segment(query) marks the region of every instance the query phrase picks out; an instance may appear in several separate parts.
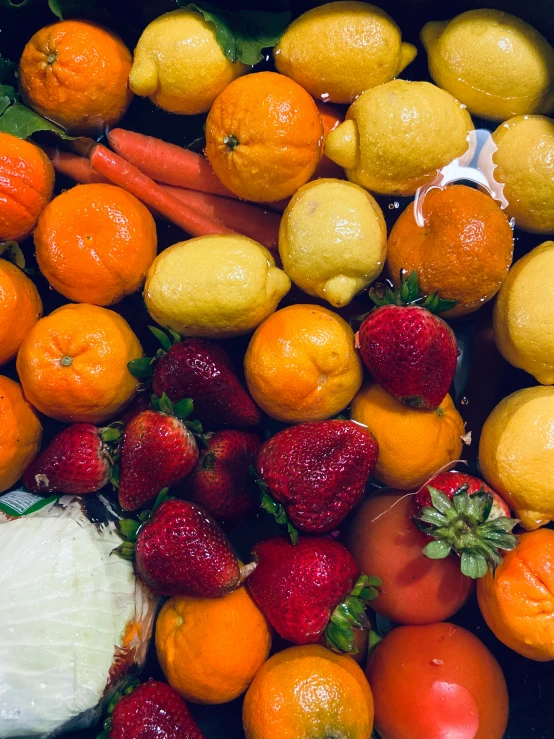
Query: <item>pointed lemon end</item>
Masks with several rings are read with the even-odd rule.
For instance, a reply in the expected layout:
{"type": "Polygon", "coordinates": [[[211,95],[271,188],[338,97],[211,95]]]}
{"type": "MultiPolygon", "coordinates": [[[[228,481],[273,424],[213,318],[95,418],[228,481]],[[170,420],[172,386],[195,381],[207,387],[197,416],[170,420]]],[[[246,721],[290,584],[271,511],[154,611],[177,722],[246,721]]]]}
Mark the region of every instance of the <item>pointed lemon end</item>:
{"type": "Polygon", "coordinates": [[[290,291],[291,285],[290,279],[285,272],[277,267],[271,267],[268,272],[267,283],[267,289],[268,293],[276,297],[280,300],[290,291]]]}
{"type": "Polygon", "coordinates": [[[428,22],[423,28],[420,35],[421,41],[426,51],[428,52],[438,40],[446,28],[450,21],[436,21],[432,22],[428,22]]]}
{"type": "Polygon", "coordinates": [[[150,97],[155,94],[158,88],[158,72],[156,64],[150,57],[141,55],[136,55],[129,77],[129,86],[134,94],[144,97],[150,97]]]}
{"type": "Polygon", "coordinates": [[[517,509],[516,516],[520,519],[522,527],[528,530],[535,530],[549,523],[552,518],[543,512],[517,509]]]}
{"type": "Polygon", "coordinates": [[[334,307],[339,308],[349,304],[355,295],[362,289],[363,285],[362,280],[344,275],[337,275],[326,282],[323,288],[321,296],[329,302],[334,307]]]}
{"type": "Polygon", "coordinates": [[[399,66],[397,74],[403,70],[416,58],[417,54],[417,48],[412,44],[405,42],[403,42],[401,47],[400,60],[399,66]]]}
{"type": "Polygon", "coordinates": [[[355,168],[358,162],[359,154],[359,138],[357,126],[354,120],[348,119],[335,129],[329,133],[325,142],[325,154],[334,162],[345,169],[351,169],[355,168]]]}

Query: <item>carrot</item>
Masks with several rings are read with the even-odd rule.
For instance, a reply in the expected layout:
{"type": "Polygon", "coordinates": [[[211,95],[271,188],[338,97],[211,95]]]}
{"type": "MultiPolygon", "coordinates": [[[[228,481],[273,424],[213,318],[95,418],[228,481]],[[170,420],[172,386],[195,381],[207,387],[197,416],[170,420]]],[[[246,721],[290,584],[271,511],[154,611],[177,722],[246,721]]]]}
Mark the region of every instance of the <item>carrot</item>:
{"type": "Polygon", "coordinates": [[[111,130],[108,134],[109,143],[116,152],[152,179],[162,183],[237,199],[237,196],[225,187],[214,173],[208,160],[202,155],[156,138],[118,128],[111,130]]]}
{"type": "Polygon", "coordinates": [[[195,211],[256,241],[264,246],[274,253],[278,252],[278,241],[280,218],[278,214],[249,203],[231,200],[220,196],[167,185],[160,185],[164,190],[195,210],[195,211]]]}
{"type": "Polygon", "coordinates": [[[50,159],[57,172],[64,175],[81,184],[100,183],[108,183],[109,180],[94,170],[91,165],[89,159],[70,152],[62,151],[44,145],[43,149],[50,159]]]}
{"type": "Polygon", "coordinates": [[[93,168],[98,172],[106,177],[113,183],[122,187],[188,233],[193,236],[199,236],[213,234],[232,234],[234,231],[197,212],[176,198],[130,163],[102,145],[96,145],[91,154],[90,161],[93,168]]]}

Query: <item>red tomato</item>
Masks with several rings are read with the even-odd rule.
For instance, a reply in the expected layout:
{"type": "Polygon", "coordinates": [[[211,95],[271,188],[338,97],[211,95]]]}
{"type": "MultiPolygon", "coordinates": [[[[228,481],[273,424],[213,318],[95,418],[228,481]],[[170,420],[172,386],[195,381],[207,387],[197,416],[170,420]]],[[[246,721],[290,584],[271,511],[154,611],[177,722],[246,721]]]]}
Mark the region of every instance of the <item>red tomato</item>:
{"type": "Polygon", "coordinates": [[[446,622],[422,626],[404,626],[392,630],[377,647],[370,658],[366,672],[371,686],[375,703],[375,726],[382,739],[502,739],[508,721],[508,695],[505,681],[501,668],[485,646],[473,634],[462,628],[446,622]]]}
{"type": "Polygon", "coordinates": [[[452,616],[465,603],[473,588],[473,581],[461,574],[459,560],[453,556],[440,560],[430,560],[422,554],[422,550],[428,541],[411,520],[413,496],[397,491],[386,491],[372,496],[363,502],[356,513],[347,535],[346,544],[357,564],[359,572],[380,577],[383,582],[382,594],[371,604],[375,611],[397,623],[408,624],[426,624],[444,620],[452,616]]]}

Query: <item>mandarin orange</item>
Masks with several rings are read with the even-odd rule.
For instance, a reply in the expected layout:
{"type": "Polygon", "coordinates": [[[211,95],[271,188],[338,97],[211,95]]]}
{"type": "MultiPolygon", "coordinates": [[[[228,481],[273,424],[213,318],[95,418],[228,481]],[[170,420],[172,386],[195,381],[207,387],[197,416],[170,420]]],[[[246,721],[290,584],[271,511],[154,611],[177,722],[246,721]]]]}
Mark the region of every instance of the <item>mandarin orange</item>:
{"type": "Polygon", "coordinates": [[[12,380],[4,376],[0,376],[0,493],[12,486],[20,477],[25,469],[39,451],[42,432],[42,426],[34,409],[24,397],[21,386],[12,380]]]}
{"type": "Polygon", "coordinates": [[[4,259],[0,259],[0,365],[9,361],[15,357],[22,342],[26,335],[42,316],[42,301],[34,284],[24,273],[20,268],[4,259]]]}

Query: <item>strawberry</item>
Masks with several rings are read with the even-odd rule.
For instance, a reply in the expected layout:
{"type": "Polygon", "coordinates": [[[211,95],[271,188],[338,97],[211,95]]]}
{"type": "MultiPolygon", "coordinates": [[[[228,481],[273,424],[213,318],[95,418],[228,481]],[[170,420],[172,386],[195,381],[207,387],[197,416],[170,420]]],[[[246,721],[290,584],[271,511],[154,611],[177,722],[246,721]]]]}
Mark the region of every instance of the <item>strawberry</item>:
{"type": "Polygon", "coordinates": [[[261,445],[261,440],[255,433],[237,430],[223,430],[213,434],[207,441],[207,448],[201,452],[199,462],[190,478],[190,497],[203,507],[217,519],[233,520],[241,518],[254,510],[259,504],[256,493],[255,486],[249,471],[257,452],[261,445]]]}
{"type": "Polygon", "coordinates": [[[76,423],[64,429],[52,439],[50,445],[37,456],[24,472],[23,483],[28,490],[40,493],[50,492],[80,494],[96,492],[109,482],[112,466],[112,458],[108,443],[117,440],[122,433],[115,427],[99,428],[90,423],[76,423]]]}
{"type": "Polygon", "coordinates": [[[187,706],[177,691],[168,684],[150,680],[119,699],[105,724],[107,739],[205,739],[193,718],[187,706]]]}
{"type": "Polygon", "coordinates": [[[230,543],[216,522],[201,508],[192,502],[175,499],[166,499],[155,511],[150,519],[138,529],[135,547],[135,569],[138,576],[153,592],[164,596],[185,595],[200,597],[220,597],[239,586],[241,580],[241,570],[230,543]]]}
{"type": "Polygon", "coordinates": [[[252,598],[281,637],[296,644],[316,643],[325,632],[328,646],[343,651],[355,653],[353,628],[368,628],[365,613],[365,603],[377,596],[376,586],[381,586],[377,578],[358,577],[356,565],[348,550],[338,542],[328,537],[300,537],[296,546],[285,537],[276,537],[257,543],[252,552],[256,565],[246,582],[252,598]]]}
{"type": "Polygon", "coordinates": [[[123,510],[130,511],[143,507],[155,499],[161,489],[172,486],[186,477],[192,470],[197,462],[199,451],[194,437],[187,427],[187,420],[192,404],[184,400],[174,406],[163,396],[160,411],[154,410],[143,411],[133,418],[124,430],[121,448],[118,496],[120,505],[123,510]],[[178,415],[170,415],[173,411],[178,415]]]}
{"type": "Polygon", "coordinates": [[[129,363],[129,369],[133,374],[143,380],[151,377],[153,393],[161,397],[164,392],[174,402],[190,397],[194,403],[196,417],[206,428],[237,427],[255,427],[261,422],[260,412],[236,376],[229,356],[221,347],[204,339],[188,338],[182,340],[177,334],[172,333],[172,340],[162,330],[150,328],[163,345],[155,359],[140,359],[129,363]]]}
{"type": "Polygon", "coordinates": [[[460,472],[447,472],[436,476],[416,494],[414,501],[415,523],[431,539],[422,552],[431,559],[442,559],[453,553],[460,555],[462,573],[474,579],[484,576],[489,569],[493,572],[502,560],[501,551],[513,550],[519,541],[511,532],[519,520],[511,518],[511,512],[505,501],[482,480],[460,472]]]}
{"type": "Polygon", "coordinates": [[[367,428],[355,422],[346,420],[326,420],[299,424],[281,431],[264,443],[257,456],[255,467],[260,479],[259,484],[264,495],[262,506],[274,514],[279,522],[284,522],[285,513],[291,526],[305,532],[321,533],[330,531],[340,523],[363,496],[366,484],[376,463],[378,455],[378,445],[375,438],[367,428]]]}
{"type": "Polygon", "coordinates": [[[434,313],[449,309],[454,305],[453,301],[440,300],[435,293],[423,301],[419,297],[417,273],[413,272],[407,279],[402,279],[401,285],[394,293],[389,287],[381,297],[374,288],[369,292],[377,307],[365,318],[358,332],[356,342],[363,362],[377,383],[400,401],[411,407],[429,409],[437,408],[447,394],[454,378],[457,363],[458,349],[456,337],[448,325],[434,313]]]}

